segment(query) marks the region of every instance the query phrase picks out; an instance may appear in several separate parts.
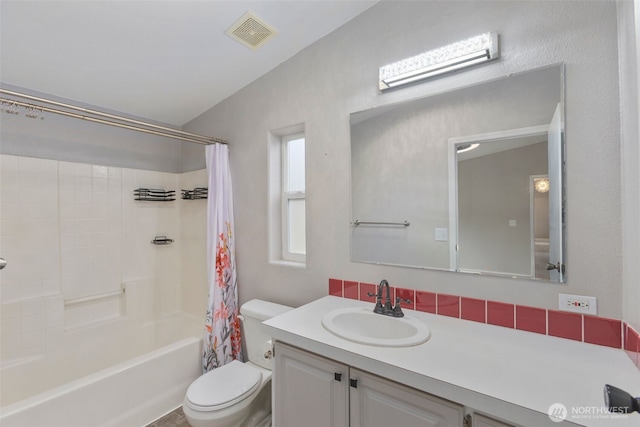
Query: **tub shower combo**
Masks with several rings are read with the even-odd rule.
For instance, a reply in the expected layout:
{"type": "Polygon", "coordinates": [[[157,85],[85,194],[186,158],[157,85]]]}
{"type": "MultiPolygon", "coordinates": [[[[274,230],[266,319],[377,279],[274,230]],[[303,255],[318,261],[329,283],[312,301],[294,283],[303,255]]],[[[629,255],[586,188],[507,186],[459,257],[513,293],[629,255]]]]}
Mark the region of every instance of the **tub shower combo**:
{"type": "MultiPolygon", "coordinates": [[[[63,426],[145,426],[181,405],[189,385],[202,374],[201,353],[207,291],[206,252],[206,169],[180,173],[161,171],[161,167],[130,168],[116,141],[112,157],[105,156],[108,165],[55,157],[74,153],[55,153],[40,158],[0,153],[1,239],[0,277],[2,329],[0,424],[4,427],[32,425],[63,426]]],[[[47,114],[46,120],[36,122],[44,129],[51,125],[50,138],[58,138],[53,131],[71,133],[77,128],[97,137],[118,135],[124,141],[153,147],[189,142],[204,145],[226,141],[2,89],[3,109],[11,109],[13,122],[30,119],[19,117],[23,110],[47,114]],[[103,125],[114,125],[118,130],[107,130],[103,125]]],[[[94,162],[103,161],[88,144],[87,154],[94,162]]]]}

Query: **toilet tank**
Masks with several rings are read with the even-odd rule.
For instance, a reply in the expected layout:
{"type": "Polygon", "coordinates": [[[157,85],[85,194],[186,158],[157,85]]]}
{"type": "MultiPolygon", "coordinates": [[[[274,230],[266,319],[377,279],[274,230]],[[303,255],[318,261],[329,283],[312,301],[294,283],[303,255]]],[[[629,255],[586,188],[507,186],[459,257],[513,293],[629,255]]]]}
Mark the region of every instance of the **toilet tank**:
{"type": "Polygon", "coordinates": [[[257,299],[253,299],[243,304],[240,309],[240,312],[243,317],[243,328],[248,361],[267,369],[271,369],[271,360],[263,358],[265,353],[269,348],[268,343],[271,337],[263,333],[260,326],[262,322],[285,312],[292,310],[292,307],[282,305],[257,299]]]}

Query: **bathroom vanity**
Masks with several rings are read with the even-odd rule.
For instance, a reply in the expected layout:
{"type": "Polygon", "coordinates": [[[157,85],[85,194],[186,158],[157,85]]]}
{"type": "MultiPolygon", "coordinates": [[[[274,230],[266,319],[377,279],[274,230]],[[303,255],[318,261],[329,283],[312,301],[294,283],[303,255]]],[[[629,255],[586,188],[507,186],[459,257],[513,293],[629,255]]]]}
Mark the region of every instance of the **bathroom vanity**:
{"type": "Polygon", "coordinates": [[[427,426],[461,426],[463,422],[463,406],[385,379],[381,377],[285,344],[277,342],[275,348],[278,380],[274,385],[275,404],[274,408],[275,426],[293,426],[300,425],[301,420],[307,420],[304,426],[332,426],[336,427],[389,425],[402,426],[416,425],[427,426]]]}
{"type": "Polygon", "coordinates": [[[328,296],[262,323],[264,330],[272,336],[275,344],[275,360],[273,376],[273,410],[275,427],[299,426],[303,419],[305,426],[433,426],[539,426],[574,425],[615,427],[640,425],[640,414],[616,415],[604,411],[603,384],[611,384],[640,396],[640,372],[621,350],[405,309],[406,317],[426,323],[431,333],[429,340],[419,345],[387,347],[357,343],[329,332],[322,324],[322,318],[333,311],[351,308],[373,309],[372,303],[328,296]],[[566,421],[559,423],[551,420],[548,414],[553,404],[562,404],[566,409],[566,421]]]}

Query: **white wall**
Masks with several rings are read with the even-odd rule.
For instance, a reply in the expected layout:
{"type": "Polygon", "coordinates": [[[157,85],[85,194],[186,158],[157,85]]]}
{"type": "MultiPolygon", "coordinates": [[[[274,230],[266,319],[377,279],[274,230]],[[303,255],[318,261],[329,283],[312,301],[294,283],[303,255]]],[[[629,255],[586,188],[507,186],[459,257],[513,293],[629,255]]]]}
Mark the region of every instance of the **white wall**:
{"type": "Polygon", "coordinates": [[[622,207],[623,243],[623,293],[624,297],[623,312],[624,319],[636,329],[640,331],[640,260],[640,122],[639,117],[640,83],[638,77],[640,70],[640,0],[620,0],[618,4],[620,64],[621,127],[622,183],[622,207]]]}
{"type": "Polygon", "coordinates": [[[394,285],[555,308],[559,292],[598,296],[599,315],[622,318],[622,265],[619,109],[616,4],[612,2],[491,2],[383,1],[186,125],[188,131],[215,134],[231,141],[231,163],[234,186],[240,300],[259,297],[296,305],[327,294],[327,278],[333,277],[374,283],[385,277],[394,285]],[[568,284],[561,285],[353,263],[349,260],[350,175],[349,113],[445,90],[558,62],[567,63],[566,116],[568,208],[568,284]],[[307,136],[307,268],[297,269],[268,264],[267,207],[267,132],[304,122],[307,136]],[[404,89],[382,94],[377,89],[378,66],[487,31],[499,31],[501,39],[501,60],[479,68],[404,89]]]}

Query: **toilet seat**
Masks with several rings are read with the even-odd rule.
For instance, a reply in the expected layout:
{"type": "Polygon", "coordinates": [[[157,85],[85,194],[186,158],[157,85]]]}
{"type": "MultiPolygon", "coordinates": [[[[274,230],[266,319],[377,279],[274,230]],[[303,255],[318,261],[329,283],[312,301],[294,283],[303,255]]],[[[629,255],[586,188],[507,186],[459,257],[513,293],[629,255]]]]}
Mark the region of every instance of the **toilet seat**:
{"type": "Polygon", "coordinates": [[[249,396],[260,386],[262,378],[262,374],[260,370],[248,364],[235,360],[227,364],[215,369],[201,376],[192,383],[189,387],[186,394],[186,402],[192,409],[200,411],[215,411],[223,409],[233,405],[249,396]]]}

